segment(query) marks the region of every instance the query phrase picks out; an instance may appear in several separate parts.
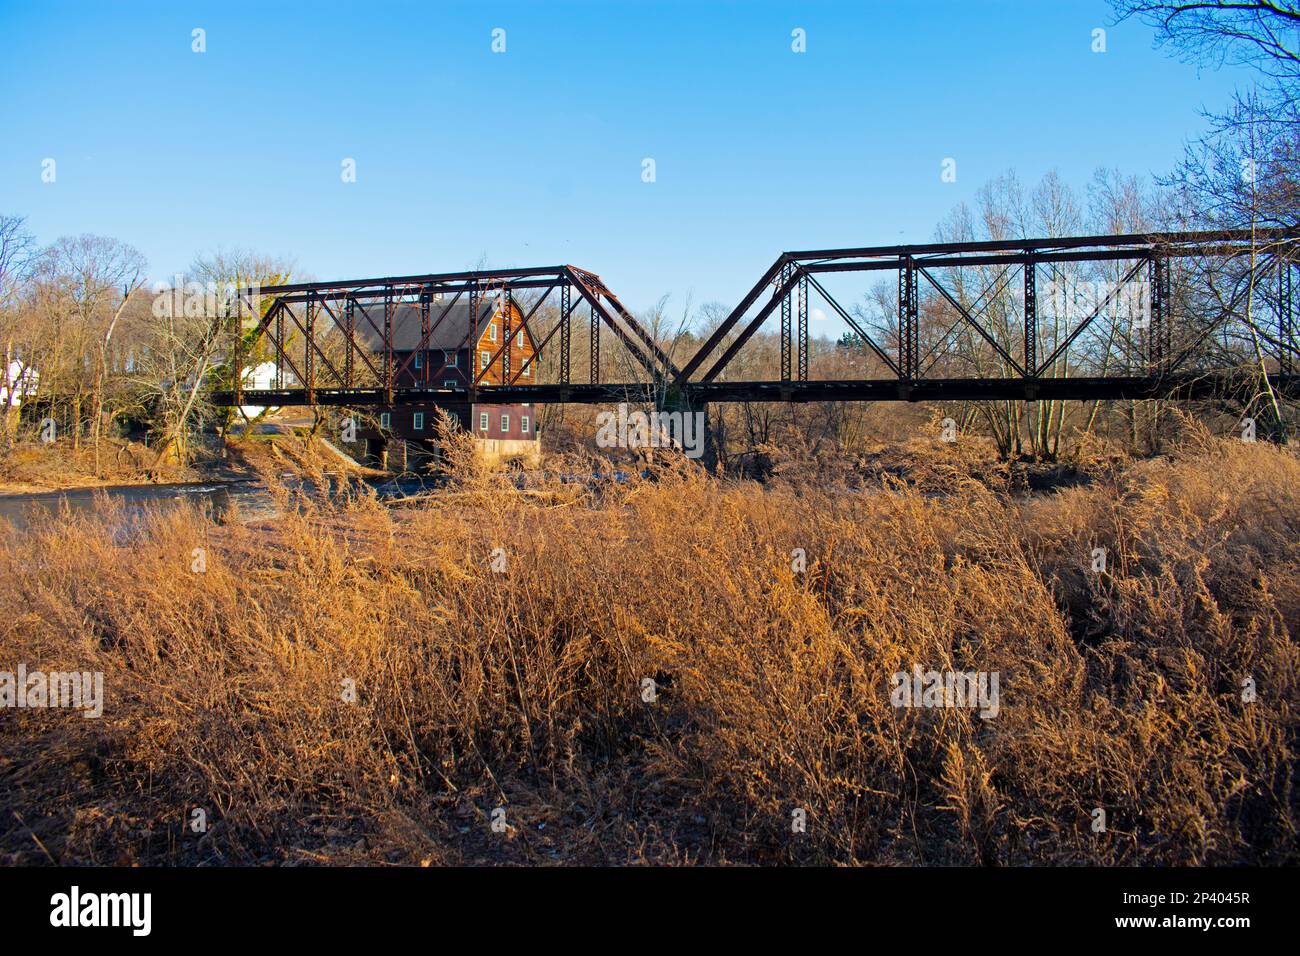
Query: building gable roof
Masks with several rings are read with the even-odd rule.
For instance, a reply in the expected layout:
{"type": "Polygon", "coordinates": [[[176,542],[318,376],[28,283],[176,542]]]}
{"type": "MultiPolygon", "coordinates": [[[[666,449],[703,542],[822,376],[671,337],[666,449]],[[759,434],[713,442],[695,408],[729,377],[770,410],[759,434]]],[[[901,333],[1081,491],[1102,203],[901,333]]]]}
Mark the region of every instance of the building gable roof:
{"type": "MultiPolygon", "coordinates": [[[[448,307],[447,301],[435,299],[429,303],[429,323],[431,327],[438,323],[427,343],[429,350],[451,350],[460,347],[465,338],[469,323],[470,309],[467,299],[463,296],[450,309],[439,324],[438,319],[448,307]]],[[[397,352],[415,351],[418,347],[422,332],[419,305],[412,303],[395,303],[393,307],[392,328],[392,349],[397,352]]],[[[354,308],[356,341],[373,352],[383,352],[384,306],[382,302],[366,303],[364,308],[369,314],[369,321],[359,305],[354,308]]],[[[481,338],[488,324],[499,313],[499,303],[495,298],[481,302],[477,327],[469,342],[471,348],[481,338]]],[[[303,314],[301,305],[295,305],[294,310],[301,320],[303,314]]],[[[514,311],[518,312],[518,306],[511,301],[514,311]]],[[[326,316],[326,321],[333,322],[326,316]]]]}

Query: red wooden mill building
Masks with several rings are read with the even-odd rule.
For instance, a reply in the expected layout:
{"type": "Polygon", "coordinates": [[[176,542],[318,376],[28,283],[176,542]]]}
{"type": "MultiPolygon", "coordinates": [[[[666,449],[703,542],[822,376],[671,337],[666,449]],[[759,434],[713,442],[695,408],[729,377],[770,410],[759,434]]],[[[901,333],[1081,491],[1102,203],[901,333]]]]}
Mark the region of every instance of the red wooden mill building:
{"type": "MultiPolygon", "coordinates": [[[[536,342],[522,326],[523,314],[512,297],[495,296],[480,302],[476,331],[468,336],[471,306],[463,301],[454,303],[432,333],[423,351],[417,351],[422,337],[420,307],[408,303],[394,304],[391,329],[394,387],[467,387],[479,372],[483,373],[478,384],[536,384],[538,372],[536,342]],[[502,339],[507,329],[511,330],[508,348],[502,339]]],[[[374,408],[371,421],[358,428],[356,437],[365,441],[369,460],[377,462],[393,442],[405,442],[421,457],[435,454],[434,439],[439,407],[454,415],[461,427],[473,434],[484,456],[495,462],[517,460],[536,465],[540,455],[536,406],[449,402],[374,408]]],[[[357,324],[358,342],[382,358],[385,349],[382,335],[366,323],[357,324]]],[[[434,296],[435,310],[446,308],[434,296]]]]}

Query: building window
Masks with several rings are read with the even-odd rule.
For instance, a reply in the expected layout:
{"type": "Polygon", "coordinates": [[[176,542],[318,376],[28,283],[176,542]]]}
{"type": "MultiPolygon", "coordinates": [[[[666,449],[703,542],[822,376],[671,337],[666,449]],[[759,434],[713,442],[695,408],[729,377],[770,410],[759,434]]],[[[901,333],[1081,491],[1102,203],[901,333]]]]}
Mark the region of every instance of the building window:
{"type": "Polygon", "coordinates": [[[386,430],[390,428],[391,422],[391,415],[387,411],[380,414],[380,428],[386,430]]]}
{"type": "Polygon", "coordinates": [[[510,427],[510,419],[508,414],[501,414],[501,430],[504,432],[508,432],[510,427]]]}
{"type": "Polygon", "coordinates": [[[521,433],[525,434],[529,434],[530,425],[529,416],[523,415],[521,418],[521,433]]]}
{"type": "Polygon", "coordinates": [[[480,351],[480,357],[481,369],[487,369],[490,361],[490,354],[486,351],[480,351]]]}
{"type": "Polygon", "coordinates": [[[523,348],[525,343],[524,340],[524,331],[520,330],[517,337],[517,343],[519,348],[523,348]]]}
{"type": "Polygon", "coordinates": [[[458,383],[456,379],[444,379],[443,384],[443,388],[454,388],[458,387],[458,383]]]}
{"type": "Polygon", "coordinates": [[[417,351],[414,356],[414,368],[418,370],[423,367],[423,356],[422,352],[417,351]]]}
{"type": "Polygon", "coordinates": [[[497,327],[495,323],[491,323],[489,327],[489,339],[493,342],[497,341],[497,327]]]}
{"type": "Polygon", "coordinates": [[[479,420],[479,426],[480,430],[486,432],[489,426],[489,416],[487,412],[481,412],[479,420]]]}
{"type": "Polygon", "coordinates": [[[446,365],[451,368],[458,368],[458,353],[454,350],[446,350],[446,365]]]}
{"type": "Polygon", "coordinates": [[[424,426],[424,412],[415,412],[413,415],[413,430],[423,430],[424,426]]]}
{"type": "Polygon", "coordinates": [[[529,376],[531,371],[531,364],[527,364],[522,370],[521,374],[525,377],[529,376]]]}

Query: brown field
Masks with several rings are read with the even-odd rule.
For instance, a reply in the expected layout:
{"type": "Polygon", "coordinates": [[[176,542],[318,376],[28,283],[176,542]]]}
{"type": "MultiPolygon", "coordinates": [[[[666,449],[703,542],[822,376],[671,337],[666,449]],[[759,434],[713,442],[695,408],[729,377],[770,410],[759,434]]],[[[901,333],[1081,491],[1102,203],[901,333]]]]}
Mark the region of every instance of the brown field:
{"type": "Polygon", "coordinates": [[[548,484],[524,492],[461,462],[458,488],[414,507],[388,508],[363,495],[254,527],[171,512],[128,547],[113,539],[113,515],[57,519],[25,536],[0,534],[0,667],[103,671],[108,702],[99,721],[61,710],[0,710],[0,861],[12,864],[513,863],[1296,864],[1299,659],[1293,634],[1300,619],[1300,461],[1286,449],[1190,436],[1169,457],[1098,465],[1078,487],[1027,495],[977,447],[903,452],[904,478],[822,466],[814,482],[783,466],[767,484],[715,480],[686,465],[626,484],[548,484]],[[913,667],[1000,672],[1001,713],[989,721],[965,709],[901,709],[889,705],[889,675],[913,667]],[[1091,550],[1108,548],[1108,573],[1091,573],[1091,550]],[[185,826],[194,807],[207,812],[206,834],[185,826]],[[206,572],[190,572],[193,548],[206,548],[206,572]],[[505,807],[506,832],[491,830],[493,808],[505,807]],[[791,832],[794,809],[806,810],[807,832],[791,832]],[[1107,832],[1091,831],[1096,807],[1106,808],[1107,832]],[[806,573],[791,570],[794,548],[806,550],[806,573]],[[491,570],[493,548],[504,549],[507,571],[491,570]],[[657,701],[642,700],[643,679],[656,680],[657,701]],[[343,680],[356,681],[357,701],[343,700],[343,680]],[[1258,699],[1243,701],[1244,679],[1253,678],[1258,699]]]}

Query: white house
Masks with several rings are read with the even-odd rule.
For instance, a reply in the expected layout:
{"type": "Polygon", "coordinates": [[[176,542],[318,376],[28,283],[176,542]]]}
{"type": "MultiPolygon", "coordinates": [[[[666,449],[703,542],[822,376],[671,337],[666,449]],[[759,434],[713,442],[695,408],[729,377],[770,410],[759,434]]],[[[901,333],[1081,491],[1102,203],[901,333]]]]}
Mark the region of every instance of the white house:
{"type": "MultiPolygon", "coordinates": [[[[267,361],[244,371],[242,378],[243,388],[253,390],[266,390],[275,388],[275,380],[276,364],[271,361],[267,361]]],[[[244,415],[251,419],[268,410],[265,406],[243,405],[239,407],[244,415]]],[[[287,369],[284,374],[284,383],[286,387],[296,384],[296,378],[287,369]]],[[[274,407],[269,411],[276,411],[274,407]]]]}
{"type": "Polygon", "coordinates": [[[22,400],[35,394],[39,383],[39,374],[33,367],[24,367],[21,362],[14,360],[9,363],[6,375],[0,381],[0,409],[17,409],[21,406],[22,400]],[[12,387],[13,394],[11,402],[10,391],[12,387]]]}

